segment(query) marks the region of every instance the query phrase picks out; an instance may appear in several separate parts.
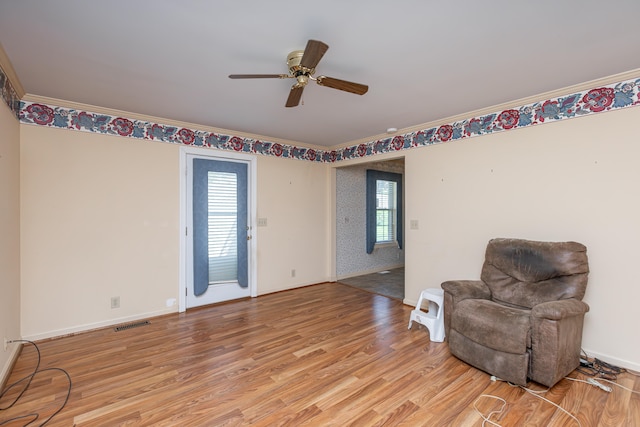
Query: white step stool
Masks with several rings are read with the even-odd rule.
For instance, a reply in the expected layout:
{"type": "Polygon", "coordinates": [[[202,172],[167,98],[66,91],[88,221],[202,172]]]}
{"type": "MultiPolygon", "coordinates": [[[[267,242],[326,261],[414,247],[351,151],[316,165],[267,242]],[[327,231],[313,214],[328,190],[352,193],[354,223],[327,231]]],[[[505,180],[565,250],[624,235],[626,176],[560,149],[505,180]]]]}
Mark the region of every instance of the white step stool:
{"type": "Polygon", "coordinates": [[[443,342],[445,337],[443,310],[443,306],[444,290],[436,288],[429,288],[422,291],[419,298],[415,309],[411,311],[408,329],[410,329],[414,321],[424,325],[429,330],[431,342],[443,342]],[[428,301],[428,312],[422,311],[422,306],[423,300],[428,301]]]}

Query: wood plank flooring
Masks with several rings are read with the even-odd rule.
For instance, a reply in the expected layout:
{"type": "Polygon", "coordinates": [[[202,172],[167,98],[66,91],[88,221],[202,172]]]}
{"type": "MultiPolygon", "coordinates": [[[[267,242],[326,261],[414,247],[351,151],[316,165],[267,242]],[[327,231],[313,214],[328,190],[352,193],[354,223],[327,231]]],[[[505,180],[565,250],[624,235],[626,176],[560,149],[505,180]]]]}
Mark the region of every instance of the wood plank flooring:
{"type": "MultiPolygon", "coordinates": [[[[430,343],[425,327],[415,324],[411,330],[406,329],[411,308],[398,301],[337,283],[327,283],[150,319],[149,325],[117,332],[110,328],[38,343],[42,356],[41,368],[61,367],[71,375],[73,385],[68,403],[46,426],[402,426],[482,426],[482,420],[474,406],[487,415],[503,404],[487,395],[499,396],[507,401],[504,410],[490,419],[503,426],[569,426],[580,425],[559,409],[516,387],[490,380],[489,376],[450,356],[447,343],[430,343]]],[[[542,396],[577,416],[581,426],[640,426],[640,395],[615,387],[610,394],[588,384],[563,380],[542,396]]],[[[32,425],[39,425],[64,402],[67,380],[59,370],[39,373],[28,390],[14,407],[0,412],[0,422],[19,415],[37,412],[40,418],[32,425]]],[[[25,345],[8,383],[28,375],[37,363],[33,346],[25,345]]],[[[640,392],[640,378],[625,372],[617,382],[640,392]]],[[[0,404],[4,407],[11,397],[6,395],[0,404]]],[[[25,425],[25,420],[5,425],[25,425]]],[[[574,371],[571,377],[586,378],[574,371]]],[[[533,382],[530,388],[544,390],[533,382]]]]}

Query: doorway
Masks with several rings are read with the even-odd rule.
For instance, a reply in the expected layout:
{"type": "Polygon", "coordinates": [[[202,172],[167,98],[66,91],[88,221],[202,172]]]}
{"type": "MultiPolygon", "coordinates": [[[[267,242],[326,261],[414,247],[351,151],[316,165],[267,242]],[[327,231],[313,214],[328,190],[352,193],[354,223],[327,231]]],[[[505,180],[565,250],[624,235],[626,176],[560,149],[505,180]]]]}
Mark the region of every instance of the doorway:
{"type": "Polygon", "coordinates": [[[367,178],[367,170],[374,170],[404,175],[404,158],[399,158],[345,166],[336,168],[336,277],[339,282],[357,287],[375,293],[402,300],[404,299],[404,248],[399,243],[393,242],[377,243],[371,253],[367,253],[367,200],[366,196],[367,178]]]}
{"type": "Polygon", "coordinates": [[[181,152],[182,182],[181,188],[182,198],[181,220],[184,232],[181,246],[181,284],[179,310],[183,311],[187,309],[256,295],[255,284],[255,241],[252,228],[255,208],[254,182],[255,178],[255,160],[252,156],[240,155],[233,153],[212,155],[211,150],[183,148],[181,152]]]}

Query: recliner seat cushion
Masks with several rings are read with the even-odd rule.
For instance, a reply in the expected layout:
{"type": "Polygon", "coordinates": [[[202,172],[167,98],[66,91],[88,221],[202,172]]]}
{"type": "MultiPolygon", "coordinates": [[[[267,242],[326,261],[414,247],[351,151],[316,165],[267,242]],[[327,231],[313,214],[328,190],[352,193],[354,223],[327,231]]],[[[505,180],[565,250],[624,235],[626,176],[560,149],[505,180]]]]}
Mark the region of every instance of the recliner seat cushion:
{"type": "Polygon", "coordinates": [[[474,299],[467,299],[459,303],[451,318],[451,328],[471,340],[483,346],[507,353],[524,354],[531,345],[530,320],[530,310],[520,309],[499,304],[490,300],[474,299]]]}
{"type": "Polygon", "coordinates": [[[526,385],[527,379],[527,368],[529,365],[530,353],[526,352],[522,354],[509,353],[492,349],[479,344],[451,329],[451,335],[448,336],[451,353],[467,363],[477,368],[496,375],[503,380],[511,382],[515,384],[526,385]]]}

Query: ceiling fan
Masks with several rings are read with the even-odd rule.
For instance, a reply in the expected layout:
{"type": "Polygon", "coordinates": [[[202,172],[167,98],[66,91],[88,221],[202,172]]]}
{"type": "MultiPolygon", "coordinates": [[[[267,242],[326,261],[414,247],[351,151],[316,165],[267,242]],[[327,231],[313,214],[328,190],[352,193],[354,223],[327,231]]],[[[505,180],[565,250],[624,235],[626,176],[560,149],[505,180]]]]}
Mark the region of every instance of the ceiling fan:
{"type": "Polygon", "coordinates": [[[308,40],[305,50],[299,50],[291,52],[287,58],[287,63],[289,70],[289,74],[233,74],[228,77],[232,79],[273,78],[295,78],[296,82],[292,87],[285,105],[288,107],[294,107],[299,105],[304,88],[310,80],[316,81],[318,85],[324,86],[360,95],[364,95],[368,90],[368,86],[361,84],[324,76],[313,77],[317,65],[327,50],[329,46],[321,41],[313,40],[308,40]]]}

